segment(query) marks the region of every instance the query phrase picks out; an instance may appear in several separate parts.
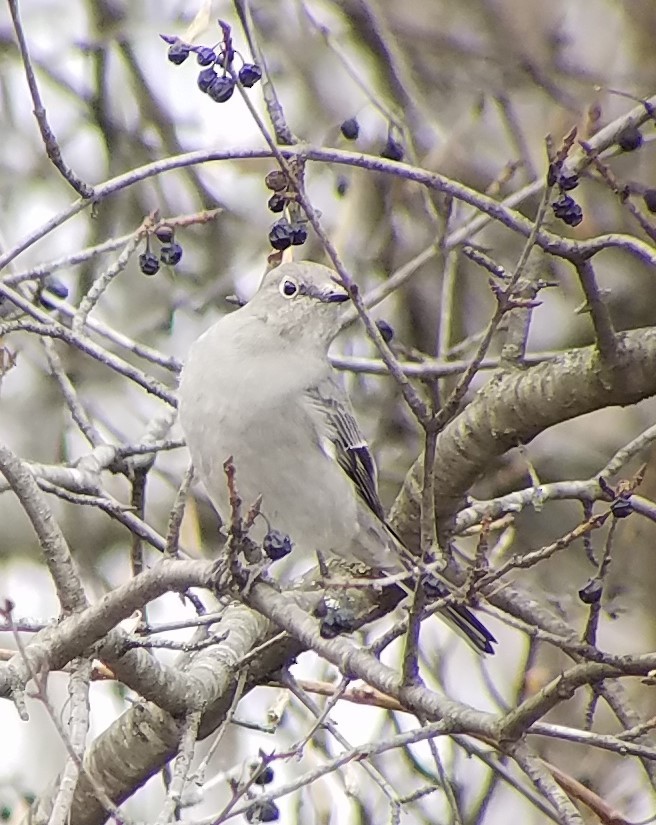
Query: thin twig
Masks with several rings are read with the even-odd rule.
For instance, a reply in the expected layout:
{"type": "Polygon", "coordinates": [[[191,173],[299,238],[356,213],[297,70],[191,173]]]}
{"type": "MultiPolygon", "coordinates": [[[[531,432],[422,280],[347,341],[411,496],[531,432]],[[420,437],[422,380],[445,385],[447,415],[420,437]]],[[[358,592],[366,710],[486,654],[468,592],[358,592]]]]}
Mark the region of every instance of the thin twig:
{"type": "Polygon", "coordinates": [[[8,0],[13,24],[34,108],[34,113],[48,157],[64,178],[82,198],[89,200],[94,198],[94,189],[79,178],[64,161],[56,138],[49,125],[45,108],[42,103],[38,87],[32,66],[19,12],[18,5],[18,0],[8,0]]]}
{"type": "Polygon", "coordinates": [[[586,300],[586,308],[589,312],[593,323],[598,350],[603,363],[608,366],[612,366],[616,361],[618,353],[618,343],[608,307],[602,293],[597,284],[593,265],[589,260],[585,259],[574,262],[586,300]]]}

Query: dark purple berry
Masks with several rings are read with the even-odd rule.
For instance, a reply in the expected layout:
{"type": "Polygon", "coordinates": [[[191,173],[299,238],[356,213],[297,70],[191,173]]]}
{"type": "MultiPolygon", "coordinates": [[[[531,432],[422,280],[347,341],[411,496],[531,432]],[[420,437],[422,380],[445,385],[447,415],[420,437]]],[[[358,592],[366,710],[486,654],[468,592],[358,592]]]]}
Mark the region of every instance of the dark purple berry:
{"type": "Polygon", "coordinates": [[[377,320],[376,325],[384,341],[388,344],[391,342],[394,336],[394,331],[390,324],[384,320],[377,320]]]}
{"type": "Polygon", "coordinates": [[[349,140],[356,140],[359,135],[359,125],[356,118],[352,117],[342,122],[340,129],[343,136],[349,140]]]}
{"type": "Polygon", "coordinates": [[[284,191],[288,186],[288,179],[284,172],[280,170],[274,170],[266,174],[265,180],[265,184],[270,191],[279,192],[284,191]]]}
{"type": "Polygon", "coordinates": [[[271,529],[264,538],[262,547],[264,552],[271,561],[276,561],[290,554],[293,548],[293,544],[289,536],[276,529],[271,529]]]}
{"type": "Polygon", "coordinates": [[[562,192],[563,191],[570,191],[574,189],[578,186],[579,182],[579,178],[577,174],[565,175],[565,174],[560,176],[558,180],[558,184],[562,192]]]}
{"type": "Polygon", "coordinates": [[[173,240],[174,232],[174,228],[167,224],[161,224],[155,231],[156,236],[160,242],[167,244],[173,240]]]}
{"type": "Polygon", "coordinates": [[[60,299],[64,299],[68,297],[69,291],[64,283],[54,276],[48,274],[43,281],[43,290],[39,296],[39,301],[44,308],[51,310],[56,308],[48,296],[54,296],[60,299]]]}
{"type": "Polygon", "coordinates": [[[615,518],[625,518],[632,514],[633,508],[630,500],[626,497],[620,496],[612,502],[610,509],[615,518]]]}
{"type": "Polygon", "coordinates": [[[210,67],[203,70],[199,73],[197,80],[197,85],[201,92],[208,93],[210,88],[218,78],[214,68],[210,67]]]}
{"type": "Polygon", "coordinates": [[[231,76],[217,76],[215,81],[212,84],[208,90],[207,93],[211,99],[218,103],[223,103],[230,99],[234,93],[235,83],[231,76]]]}
{"type": "Polygon", "coordinates": [[[650,188],[646,189],[643,195],[643,199],[646,207],[651,213],[656,213],[656,189],[650,188]]]}
{"type": "Polygon", "coordinates": [[[596,578],[591,578],[578,592],[579,597],[584,604],[595,604],[599,602],[602,596],[603,590],[603,586],[600,580],[596,578]]]}
{"type": "Polygon", "coordinates": [[[44,288],[57,297],[61,299],[67,298],[69,293],[68,287],[64,283],[54,276],[48,274],[43,281],[44,288]]]}
{"type": "Polygon", "coordinates": [[[188,44],[186,44],[181,41],[178,41],[169,46],[167,53],[167,59],[175,65],[180,65],[187,59],[191,50],[188,44]]]}
{"type": "Polygon", "coordinates": [[[301,245],[305,243],[308,237],[308,232],[304,223],[294,223],[291,228],[290,238],[292,245],[301,245]]]}
{"type": "Polygon", "coordinates": [[[343,197],[346,193],[348,188],[348,179],[344,176],[339,176],[336,183],[336,193],[339,197],[343,197]]]}
{"type": "Polygon", "coordinates": [[[282,212],[285,206],[286,198],[281,193],[275,192],[269,199],[267,203],[268,209],[273,212],[276,213],[282,212]]]}
{"type": "Polygon", "coordinates": [[[257,775],[254,780],[255,784],[263,786],[269,784],[273,781],[274,777],[274,771],[270,766],[266,766],[261,769],[257,775]]]}
{"type": "Polygon", "coordinates": [[[273,225],[269,233],[269,242],[274,249],[281,251],[288,248],[291,244],[291,234],[292,228],[289,222],[284,218],[282,218],[273,225]]]}
{"type": "Polygon", "coordinates": [[[246,810],[246,818],[248,822],[269,822],[278,821],[280,814],[279,809],[273,801],[265,800],[258,800],[246,810]]]}
{"type": "Polygon", "coordinates": [[[253,63],[244,63],[240,69],[238,75],[240,84],[248,89],[253,86],[262,78],[262,72],[259,66],[253,63]]]}
{"type": "Polygon", "coordinates": [[[162,246],[160,253],[160,261],[166,265],[174,266],[178,264],[182,257],[183,253],[181,245],[177,243],[173,243],[162,246]]]}
{"type": "Polygon", "coordinates": [[[583,216],[581,207],[568,195],[562,194],[552,205],[555,216],[571,226],[576,226],[581,223],[583,216]]]}
{"type": "Polygon", "coordinates": [[[145,275],[151,276],[156,274],[160,268],[160,263],[158,257],[154,253],[148,250],[139,256],[139,265],[142,272],[145,275]]]}
{"type": "Polygon", "coordinates": [[[621,149],[627,152],[636,150],[642,145],[643,137],[638,127],[634,124],[628,124],[620,130],[617,136],[617,142],[621,149]]]}
{"type": "Polygon", "coordinates": [[[196,52],[198,65],[206,67],[211,66],[216,62],[216,55],[213,48],[205,46],[199,46],[192,49],[196,52]]]}
{"type": "Polygon", "coordinates": [[[395,161],[401,161],[404,156],[404,149],[401,143],[389,135],[385,146],[381,152],[381,157],[387,159],[395,161]]]}

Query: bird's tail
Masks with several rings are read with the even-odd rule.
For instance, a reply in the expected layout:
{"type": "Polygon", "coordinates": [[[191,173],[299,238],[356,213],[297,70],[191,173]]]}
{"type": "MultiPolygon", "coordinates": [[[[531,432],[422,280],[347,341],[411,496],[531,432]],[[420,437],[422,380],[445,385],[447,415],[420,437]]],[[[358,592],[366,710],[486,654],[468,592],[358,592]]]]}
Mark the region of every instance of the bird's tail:
{"type": "MultiPolygon", "coordinates": [[[[450,603],[439,608],[439,616],[478,653],[495,654],[493,645],[497,643],[496,638],[468,607],[462,604],[450,603]]],[[[432,573],[426,578],[422,577],[424,592],[431,600],[443,599],[452,593],[446,582],[438,578],[438,574],[432,573]]],[[[409,552],[403,544],[400,538],[390,526],[386,525],[395,542],[401,564],[409,566],[411,559],[409,552]]],[[[409,595],[413,592],[404,584],[400,585],[409,595]]]]}
{"type": "Polygon", "coordinates": [[[440,617],[448,624],[475,650],[480,653],[494,654],[495,650],[493,646],[498,641],[481,621],[465,605],[451,604],[439,609],[440,617]]]}
{"type": "MultiPolygon", "coordinates": [[[[493,645],[498,642],[493,635],[471,610],[464,605],[455,603],[450,603],[438,608],[439,617],[445,622],[478,653],[495,654],[493,645]]],[[[432,576],[429,581],[424,583],[424,593],[433,600],[444,598],[451,594],[449,588],[443,583],[432,576]]],[[[401,588],[409,594],[413,593],[406,585],[400,584],[401,588]]]]}

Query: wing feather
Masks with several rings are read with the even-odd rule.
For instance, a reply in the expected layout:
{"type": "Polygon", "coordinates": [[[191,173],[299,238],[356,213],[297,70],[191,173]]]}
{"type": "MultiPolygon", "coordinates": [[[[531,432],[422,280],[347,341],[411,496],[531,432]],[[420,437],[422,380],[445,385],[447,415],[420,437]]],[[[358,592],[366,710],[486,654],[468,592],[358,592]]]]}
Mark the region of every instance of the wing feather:
{"type": "Polygon", "coordinates": [[[353,483],[358,495],[381,521],[385,521],[384,510],[378,494],[376,465],[366,441],[361,433],[345,392],[335,381],[327,379],[318,386],[306,390],[315,421],[318,425],[320,441],[326,439],[332,447],[336,461],[353,483]]]}

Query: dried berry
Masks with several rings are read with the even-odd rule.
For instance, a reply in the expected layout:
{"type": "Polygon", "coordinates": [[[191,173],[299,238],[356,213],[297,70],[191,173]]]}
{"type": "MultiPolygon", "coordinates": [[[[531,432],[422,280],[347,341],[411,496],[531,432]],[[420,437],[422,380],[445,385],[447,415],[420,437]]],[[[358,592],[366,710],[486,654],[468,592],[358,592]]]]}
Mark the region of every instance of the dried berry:
{"type": "Polygon", "coordinates": [[[212,66],[216,62],[217,56],[213,48],[205,46],[199,46],[194,48],[197,56],[197,61],[198,65],[207,67],[208,66],[212,66]]]}
{"type": "Polygon", "coordinates": [[[253,63],[244,63],[240,69],[238,75],[241,85],[247,88],[254,86],[262,77],[262,72],[259,66],[253,63]]]}
{"type": "Polygon", "coordinates": [[[167,265],[174,266],[180,262],[183,252],[181,245],[177,243],[173,243],[162,246],[160,253],[160,258],[161,262],[167,265]]]}
{"type": "Polygon", "coordinates": [[[336,182],[336,193],[339,197],[343,197],[346,193],[348,189],[348,180],[344,175],[340,175],[336,182]]]}
{"type": "Polygon", "coordinates": [[[305,223],[296,222],[291,227],[290,235],[291,245],[301,245],[305,243],[308,237],[308,232],[305,223]]]}
{"type": "Polygon", "coordinates": [[[390,324],[384,320],[376,320],[376,325],[384,341],[388,344],[391,342],[394,336],[394,331],[390,324]]]}
{"type": "Polygon", "coordinates": [[[261,769],[255,778],[254,781],[255,784],[263,786],[269,784],[273,781],[274,777],[274,772],[272,768],[267,765],[261,769]]]}
{"type": "Polygon", "coordinates": [[[155,231],[155,234],[159,241],[163,243],[170,243],[173,239],[174,233],[174,229],[168,224],[160,224],[155,231]]]}
{"type": "Polygon", "coordinates": [[[52,275],[49,275],[44,278],[43,283],[44,288],[46,289],[55,296],[61,299],[67,298],[69,293],[68,287],[56,277],[52,275]]]}
{"type": "Polygon", "coordinates": [[[160,270],[160,263],[158,257],[154,253],[149,250],[147,250],[139,256],[139,265],[143,274],[150,276],[154,275],[160,270]]]}
{"type": "Polygon", "coordinates": [[[617,143],[623,151],[629,152],[637,149],[643,144],[643,137],[638,127],[634,124],[628,124],[620,130],[617,136],[617,143]]]}
{"type": "Polygon", "coordinates": [[[278,821],[280,814],[279,810],[274,801],[264,800],[258,800],[246,810],[246,818],[248,822],[269,822],[278,821]]]}
{"type": "Polygon", "coordinates": [[[656,189],[650,188],[646,189],[643,195],[643,199],[646,207],[651,213],[656,213],[656,189]]]}
{"type": "Polygon", "coordinates": [[[552,208],[556,217],[562,220],[567,224],[571,226],[576,226],[581,223],[583,216],[581,207],[569,195],[563,194],[556,200],[552,204],[552,208]]]}
{"type": "Polygon", "coordinates": [[[232,77],[227,75],[225,76],[217,76],[215,80],[211,85],[207,91],[209,97],[216,102],[221,103],[225,102],[231,98],[234,92],[235,86],[235,82],[232,77]]]}
{"type": "Polygon", "coordinates": [[[191,52],[192,48],[189,44],[185,43],[177,37],[168,35],[159,35],[165,42],[169,44],[169,48],[167,54],[167,59],[176,65],[182,64],[187,58],[191,52]]]}
{"type": "Polygon", "coordinates": [[[579,184],[579,176],[575,174],[568,175],[564,174],[559,177],[558,182],[561,191],[570,191],[576,188],[579,184]]]}
{"type": "Polygon", "coordinates": [[[285,206],[286,198],[280,192],[275,192],[269,199],[267,203],[268,209],[273,212],[276,213],[282,212],[285,206]]]}
{"type": "Polygon", "coordinates": [[[43,289],[39,296],[39,301],[44,308],[51,310],[56,308],[48,296],[50,295],[63,300],[68,297],[69,291],[66,285],[53,275],[47,275],[43,281],[43,289]]]}
{"type": "Polygon", "coordinates": [[[265,186],[272,191],[277,192],[284,191],[287,187],[287,176],[280,170],[274,170],[266,174],[265,181],[265,186]]]}
{"type": "Polygon", "coordinates": [[[343,122],[340,127],[341,132],[344,137],[349,140],[356,140],[359,135],[359,125],[356,118],[352,117],[343,122]]]}
{"type": "Polygon", "coordinates": [[[214,68],[210,67],[203,70],[199,73],[197,80],[197,85],[201,92],[207,93],[218,78],[214,68]]]}
{"type": "Polygon", "coordinates": [[[262,547],[264,552],[268,558],[274,561],[278,560],[290,554],[293,548],[293,544],[289,536],[276,529],[270,529],[264,538],[262,547]]]}
{"type": "Polygon", "coordinates": [[[600,580],[596,578],[591,578],[578,592],[579,597],[584,604],[595,604],[599,602],[602,596],[603,590],[603,586],[600,580]]]}
{"type": "Polygon", "coordinates": [[[401,143],[389,135],[385,146],[381,152],[381,157],[387,159],[395,161],[401,161],[404,156],[404,149],[401,143]]]}
{"type": "Polygon", "coordinates": [[[273,224],[268,236],[270,244],[276,250],[281,251],[288,248],[292,244],[291,237],[292,228],[288,220],[283,218],[273,224]]]}
{"type": "Polygon", "coordinates": [[[615,518],[625,518],[632,514],[633,508],[630,500],[628,497],[620,496],[612,502],[610,509],[615,518]]]}

